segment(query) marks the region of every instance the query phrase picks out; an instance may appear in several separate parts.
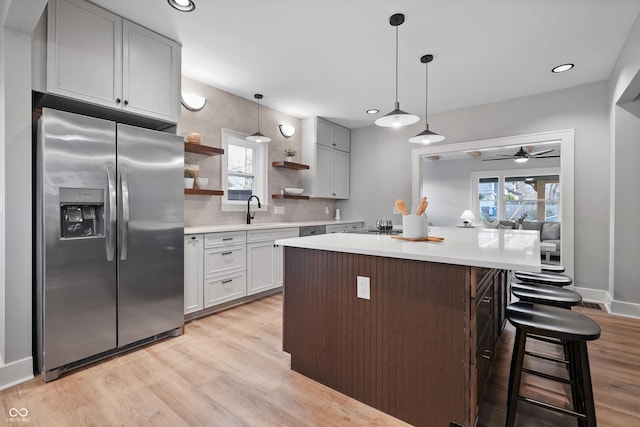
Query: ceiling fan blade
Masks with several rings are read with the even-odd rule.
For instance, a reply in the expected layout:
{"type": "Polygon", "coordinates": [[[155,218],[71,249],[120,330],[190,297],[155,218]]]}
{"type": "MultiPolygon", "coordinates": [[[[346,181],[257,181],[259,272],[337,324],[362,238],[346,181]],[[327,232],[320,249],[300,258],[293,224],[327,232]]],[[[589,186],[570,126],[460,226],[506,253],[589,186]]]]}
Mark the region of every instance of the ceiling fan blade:
{"type": "Polygon", "coordinates": [[[480,161],[497,161],[508,160],[512,160],[513,158],[513,156],[507,156],[509,157],[497,158],[483,159],[480,161]]]}
{"type": "Polygon", "coordinates": [[[529,153],[530,158],[531,157],[535,157],[544,154],[554,151],[554,149],[545,149],[547,150],[543,150],[536,152],[529,153]]]}
{"type": "Polygon", "coordinates": [[[553,155],[549,156],[537,156],[534,158],[558,158],[562,156],[560,155],[553,155]]]}
{"type": "Polygon", "coordinates": [[[515,157],[513,155],[501,154],[494,154],[494,156],[498,156],[507,158],[511,158],[515,157]]]}

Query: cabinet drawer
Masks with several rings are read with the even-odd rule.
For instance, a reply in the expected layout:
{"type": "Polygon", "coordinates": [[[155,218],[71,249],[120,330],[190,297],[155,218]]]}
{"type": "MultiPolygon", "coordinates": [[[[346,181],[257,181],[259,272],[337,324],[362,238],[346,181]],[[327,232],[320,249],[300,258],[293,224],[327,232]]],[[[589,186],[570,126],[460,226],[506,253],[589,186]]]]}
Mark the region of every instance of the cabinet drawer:
{"type": "Polygon", "coordinates": [[[239,273],[208,279],[205,280],[205,308],[242,297],[246,295],[246,281],[244,272],[239,272],[239,273]]]}
{"type": "Polygon", "coordinates": [[[233,245],[246,242],[246,231],[237,231],[235,232],[209,233],[205,235],[205,248],[216,247],[214,246],[233,245]]]}
{"type": "Polygon", "coordinates": [[[254,242],[274,240],[298,237],[299,233],[299,228],[285,228],[271,229],[253,230],[247,231],[247,242],[254,242]]]}
{"type": "Polygon", "coordinates": [[[245,268],[245,245],[234,245],[236,246],[221,247],[205,250],[205,260],[204,258],[205,269],[204,273],[206,277],[213,275],[223,274],[232,270],[243,269],[245,268]]]}

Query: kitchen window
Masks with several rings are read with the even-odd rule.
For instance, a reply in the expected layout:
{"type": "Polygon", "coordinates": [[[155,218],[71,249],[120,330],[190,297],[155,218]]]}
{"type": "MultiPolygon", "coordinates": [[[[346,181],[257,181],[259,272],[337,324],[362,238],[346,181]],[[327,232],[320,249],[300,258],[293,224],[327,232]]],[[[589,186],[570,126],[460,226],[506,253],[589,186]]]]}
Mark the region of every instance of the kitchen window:
{"type": "Polygon", "coordinates": [[[267,177],[267,156],[268,144],[251,142],[244,139],[245,135],[234,131],[222,130],[222,143],[225,153],[222,157],[221,164],[222,178],[221,182],[225,193],[222,202],[222,211],[245,211],[247,199],[252,195],[258,196],[263,207],[258,209],[252,205],[252,210],[267,210],[268,200],[267,190],[268,186],[267,177]]]}

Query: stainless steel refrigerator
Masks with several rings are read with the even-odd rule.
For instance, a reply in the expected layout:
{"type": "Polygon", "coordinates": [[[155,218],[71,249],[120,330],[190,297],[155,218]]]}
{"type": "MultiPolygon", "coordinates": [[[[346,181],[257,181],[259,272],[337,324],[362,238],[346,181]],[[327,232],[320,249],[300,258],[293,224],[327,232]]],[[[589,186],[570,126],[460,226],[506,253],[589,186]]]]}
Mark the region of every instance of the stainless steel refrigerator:
{"type": "Polygon", "coordinates": [[[37,127],[36,244],[37,272],[36,294],[37,312],[38,367],[45,381],[53,380],[66,371],[106,356],[167,335],[181,335],[183,326],[183,230],[184,226],[183,183],[184,146],[181,138],[173,134],[135,127],[91,117],[44,108],[37,127]]]}

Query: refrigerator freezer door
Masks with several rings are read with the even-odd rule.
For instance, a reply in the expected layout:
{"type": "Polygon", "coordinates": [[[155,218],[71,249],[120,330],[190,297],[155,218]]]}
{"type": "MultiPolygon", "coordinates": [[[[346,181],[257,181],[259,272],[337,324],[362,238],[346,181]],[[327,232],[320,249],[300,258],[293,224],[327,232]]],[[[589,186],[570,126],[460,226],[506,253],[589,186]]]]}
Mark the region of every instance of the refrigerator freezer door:
{"type": "Polygon", "coordinates": [[[38,169],[37,202],[37,263],[38,343],[39,365],[43,373],[101,352],[116,348],[116,262],[108,259],[107,237],[110,229],[109,211],[115,201],[109,198],[108,169],[115,170],[115,123],[88,117],[43,108],[42,116],[39,122],[37,154],[38,169]]]}
{"type": "Polygon", "coordinates": [[[182,327],[184,322],[183,307],[183,255],[184,211],[183,181],[184,145],[181,137],[171,134],[118,124],[117,129],[119,223],[118,228],[118,343],[119,347],[168,331],[182,327]]]}

